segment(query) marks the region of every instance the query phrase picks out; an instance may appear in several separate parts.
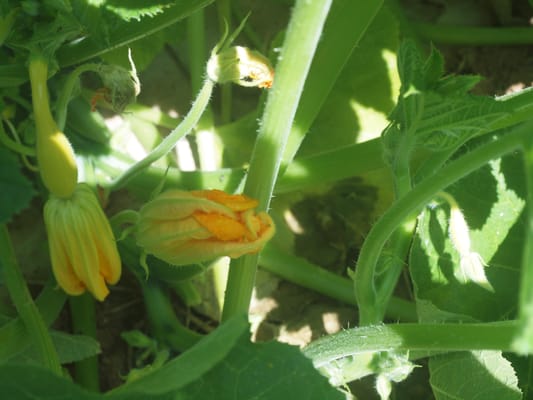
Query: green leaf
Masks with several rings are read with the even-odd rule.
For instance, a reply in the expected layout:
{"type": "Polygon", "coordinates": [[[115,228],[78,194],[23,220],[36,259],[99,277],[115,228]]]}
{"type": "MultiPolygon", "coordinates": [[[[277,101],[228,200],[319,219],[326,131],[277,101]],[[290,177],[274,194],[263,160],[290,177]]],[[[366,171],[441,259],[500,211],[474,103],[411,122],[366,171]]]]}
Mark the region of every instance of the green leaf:
{"type": "Polygon", "coordinates": [[[143,17],[147,16],[152,17],[163,12],[165,8],[179,3],[175,0],[160,0],[156,2],[148,2],[141,0],[130,0],[126,1],[122,0],[106,0],[106,8],[115,13],[121,18],[127,21],[132,20],[139,20],[143,17]]]}
{"type": "Polygon", "coordinates": [[[402,84],[397,105],[390,115],[391,123],[383,135],[386,159],[393,169],[399,168],[406,169],[406,161],[415,147],[422,147],[434,151],[438,151],[455,149],[473,137],[482,135],[498,128],[502,121],[506,121],[516,110],[510,102],[502,101],[486,96],[475,96],[467,93],[478,81],[479,77],[465,76],[442,76],[444,71],[442,57],[434,47],[425,62],[413,41],[404,41],[398,53],[398,67],[402,84]]]}
{"type": "Polygon", "coordinates": [[[65,378],[56,376],[49,371],[35,366],[25,366],[9,364],[9,365],[0,366],[0,391],[5,399],[32,400],[36,399],[43,400],[64,400],[68,399],[87,400],[92,400],[100,398],[102,396],[91,394],[84,390],[65,378]]]}
{"type": "MultiPolygon", "coordinates": [[[[348,128],[347,133],[353,137],[353,113],[348,104],[350,98],[353,94],[351,79],[372,70],[368,66],[366,57],[369,53],[359,55],[359,43],[368,26],[368,24],[380,9],[382,2],[333,1],[332,5],[305,84],[301,100],[299,104],[283,158],[283,164],[289,164],[298,150],[302,141],[309,131],[315,132],[315,128],[310,129],[335,84],[339,87],[330,101],[341,107],[343,112],[343,125],[348,128]],[[347,65],[356,62],[365,66],[354,71],[347,65]],[[347,94],[345,88],[347,82],[351,84],[347,94]],[[344,68],[343,78],[338,76],[344,68]],[[351,55],[355,47],[355,53],[351,55]]],[[[388,40],[394,41],[396,25],[393,20],[385,18],[385,23],[375,25],[375,32],[383,32],[383,38],[389,33],[388,40]],[[385,25],[388,19],[390,25],[385,25]]],[[[381,62],[379,70],[385,72],[383,60],[379,60],[379,53],[383,43],[379,43],[379,48],[373,47],[372,61],[381,62]]],[[[335,133],[328,123],[327,140],[320,141],[323,150],[334,147],[330,142],[331,134],[335,133]]],[[[371,51],[373,38],[369,38],[367,50],[371,51]]],[[[310,149],[303,150],[299,155],[312,153],[310,149]]],[[[328,116],[328,112],[325,108],[322,112],[325,120],[328,116]]],[[[333,117],[329,114],[329,122],[334,118],[339,121],[338,116],[333,117]]],[[[315,140],[324,136],[316,133],[315,140]]],[[[357,93],[361,95],[366,91],[362,90],[357,93]]],[[[334,107],[326,107],[331,111],[334,107]]]]}
{"type": "Polygon", "coordinates": [[[517,400],[522,398],[521,392],[518,386],[518,380],[510,362],[503,357],[500,351],[475,351],[455,353],[430,358],[430,370],[431,376],[430,381],[436,400],[480,400],[484,399],[517,400]]]}
{"type": "MultiPolygon", "coordinates": [[[[83,360],[100,353],[100,344],[93,338],[82,335],[73,335],[58,331],[52,331],[51,334],[52,339],[60,360],[61,364],[66,364],[83,360]]],[[[38,361],[38,353],[34,345],[30,345],[25,350],[9,360],[11,362],[20,364],[34,361],[38,361]]]]}
{"type": "Polygon", "coordinates": [[[193,382],[182,390],[181,394],[183,399],[215,399],[219,400],[242,399],[266,400],[273,399],[287,399],[294,398],[308,400],[312,399],[323,400],[345,399],[344,395],[330,385],[325,377],[321,376],[313,366],[311,361],[303,355],[297,347],[275,342],[256,344],[251,343],[248,337],[243,335],[223,361],[197,381],[193,382]]]}
{"type": "MultiPolygon", "coordinates": [[[[110,396],[93,393],[88,392],[75,384],[70,380],[63,377],[60,377],[41,367],[29,365],[23,365],[9,364],[0,366],[0,392],[5,399],[28,400],[68,400],[72,399],[81,400],[100,400],[104,399],[121,400],[145,400],[148,398],[143,394],[130,393],[123,395],[116,395],[110,396]]],[[[171,394],[163,394],[159,395],[150,395],[149,400],[172,400],[176,398],[171,394]]]]}
{"type": "Polygon", "coordinates": [[[411,275],[414,283],[417,302],[425,313],[419,317],[426,321],[457,319],[471,319],[487,321],[510,318],[515,313],[519,281],[520,251],[523,237],[520,225],[516,223],[521,215],[524,203],[516,193],[523,193],[520,179],[523,175],[519,157],[509,156],[473,173],[460,181],[447,191],[453,195],[462,211],[470,228],[471,251],[479,254],[488,265],[485,269],[488,280],[494,288],[494,293],[472,283],[461,282],[459,273],[460,255],[449,238],[448,229],[448,205],[441,203],[425,210],[420,216],[417,233],[411,252],[409,261],[411,275]],[[430,302],[434,307],[427,307],[430,302]]]}
{"type": "Polygon", "coordinates": [[[20,168],[20,164],[16,156],[4,148],[0,148],[0,205],[0,223],[7,223],[13,216],[27,207],[35,193],[31,183],[21,172],[20,168]]]}
{"type": "Polygon", "coordinates": [[[198,379],[220,362],[228,355],[242,336],[248,336],[248,324],[243,316],[239,316],[227,321],[193,347],[168,363],[153,373],[144,376],[130,383],[124,385],[111,392],[115,394],[141,393],[148,397],[175,391],[198,379]]]}
{"type": "Polygon", "coordinates": [[[64,364],[80,361],[101,353],[101,351],[99,342],[93,338],[88,336],[75,334],[69,334],[58,331],[52,331],[51,336],[55,347],[58,353],[61,363],[64,364]]]}
{"type": "MultiPolygon", "coordinates": [[[[368,27],[351,56],[345,55],[344,65],[341,71],[324,70],[326,65],[332,62],[331,57],[340,58],[339,49],[336,43],[327,43],[321,40],[296,116],[295,123],[289,139],[288,149],[290,149],[298,131],[306,135],[297,156],[303,157],[342,147],[377,137],[388,123],[387,116],[394,106],[399,84],[395,66],[395,53],[398,46],[398,25],[393,15],[387,7],[382,7],[368,27]],[[327,83],[331,86],[323,99],[313,97],[320,89],[324,90],[327,83]],[[320,51],[322,46],[329,46],[327,51],[320,51]],[[335,121],[335,129],[332,129],[332,121],[335,121]],[[338,75],[335,81],[329,81],[338,75]],[[316,114],[309,114],[312,110],[316,114]]],[[[355,23],[347,13],[341,19],[346,19],[343,34],[350,30],[355,23]]],[[[333,2],[331,13],[327,22],[333,24],[332,18],[337,2],[333,2]]],[[[342,4],[352,3],[350,7],[357,8],[359,2],[338,2],[342,4]]],[[[335,37],[334,40],[346,40],[335,37]]]]}
{"type": "Polygon", "coordinates": [[[533,399],[533,391],[531,386],[533,382],[532,378],[533,374],[533,357],[530,356],[526,357],[511,353],[506,353],[505,356],[512,364],[518,378],[518,385],[523,394],[523,400],[529,400],[533,399]]]}
{"type": "Polygon", "coordinates": [[[159,395],[172,392],[182,399],[262,399],[288,398],[292,396],[303,399],[341,399],[345,397],[329,384],[326,378],[321,376],[313,367],[311,361],[302,354],[298,348],[274,342],[265,344],[251,344],[249,336],[249,326],[244,317],[239,316],[229,320],[192,348],[152,373],[143,376],[113,391],[111,395],[124,394],[143,394],[149,398],[154,395],[159,395]]]}
{"type": "Polygon", "coordinates": [[[126,22],[120,19],[114,14],[107,11],[107,14],[99,9],[94,7],[78,8],[77,13],[84,25],[95,33],[82,41],[66,44],[59,49],[57,55],[60,66],[64,67],[77,64],[116,48],[126,45],[136,40],[147,36],[171,25],[213,2],[213,0],[190,0],[179,2],[165,9],[165,11],[152,17],[145,17],[138,21],[134,20],[126,22]]]}

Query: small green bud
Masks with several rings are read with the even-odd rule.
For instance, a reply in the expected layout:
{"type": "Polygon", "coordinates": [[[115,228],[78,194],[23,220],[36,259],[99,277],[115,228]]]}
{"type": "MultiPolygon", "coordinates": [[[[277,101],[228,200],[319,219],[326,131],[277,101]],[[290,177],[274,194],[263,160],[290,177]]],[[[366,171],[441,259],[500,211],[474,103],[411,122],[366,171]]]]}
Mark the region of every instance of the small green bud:
{"type": "Polygon", "coordinates": [[[140,94],[141,87],[131,55],[131,51],[128,49],[128,57],[130,62],[131,70],[125,68],[117,65],[104,65],[100,66],[98,73],[105,88],[98,90],[92,101],[92,107],[94,108],[98,99],[102,98],[109,102],[115,111],[121,113],[127,105],[135,102],[136,98],[140,94]]]}

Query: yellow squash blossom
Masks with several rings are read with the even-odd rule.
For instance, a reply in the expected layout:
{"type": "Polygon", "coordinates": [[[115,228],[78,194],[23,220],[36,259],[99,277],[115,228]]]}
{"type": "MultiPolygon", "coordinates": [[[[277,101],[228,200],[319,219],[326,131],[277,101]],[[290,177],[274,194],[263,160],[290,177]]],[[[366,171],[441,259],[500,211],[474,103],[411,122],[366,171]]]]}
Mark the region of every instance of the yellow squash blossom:
{"type": "Polygon", "coordinates": [[[70,197],[65,199],[52,195],[46,203],[44,210],[44,217],[49,241],[49,245],[53,271],[59,285],[70,295],[78,295],[84,293],[87,289],[96,299],[103,301],[109,292],[106,284],[114,284],[119,280],[121,273],[121,263],[113,233],[95,194],[87,184],[79,183],[70,197]]]}
{"type": "Polygon", "coordinates": [[[137,227],[137,242],[146,252],[174,265],[184,265],[202,262],[222,256],[239,257],[245,254],[258,252],[274,234],[275,230],[273,222],[269,215],[265,212],[256,213],[257,201],[243,195],[231,195],[219,190],[189,191],[172,190],[163,193],[145,205],[140,211],[140,216],[137,227]]]}

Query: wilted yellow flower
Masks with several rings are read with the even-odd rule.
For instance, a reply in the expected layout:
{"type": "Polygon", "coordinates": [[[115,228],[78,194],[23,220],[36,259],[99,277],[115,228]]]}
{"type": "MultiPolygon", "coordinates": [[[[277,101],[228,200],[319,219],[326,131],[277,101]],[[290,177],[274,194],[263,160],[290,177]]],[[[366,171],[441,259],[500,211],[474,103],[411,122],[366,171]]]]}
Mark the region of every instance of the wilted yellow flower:
{"type": "Polygon", "coordinates": [[[137,227],[137,242],[146,252],[174,265],[187,265],[209,260],[221,256],[239,257],[245,254],[258,252],[274,234],[275,230],[273,222],[269,215],[265,212],[256,213],[257,201],[243,195],[233,195],[217,190],[194,191],[190,192],[172,190],[163,193],[145,205],[140,211],[140,216],[137,227]]]}
{"type": "Polygon", "coordinates": [[[81,183],[76,186],[73,195],[67,199],[51,195],[44,207],[44,218],[48,236],[53,271],[59,285],[70,295],[78,295],[83,293],[87,290],[97,299],[101,301],[110,293],[105,283],[114,284],[119,280],[121,273],[121,263],[113,233],[106,217],[94,193],[88,185],[81,183]]]}
{"type": "Polygon", "coordinates": [[[271,88],[274,76],[274,70],[268,59],[259,52],[240,46],[235,46],[223,50],[219,53],[211,56],[207,65],[207,73],[209,78],[215,82],[220,83],[232,82],[242,86],[248,87],[271,88]]]}

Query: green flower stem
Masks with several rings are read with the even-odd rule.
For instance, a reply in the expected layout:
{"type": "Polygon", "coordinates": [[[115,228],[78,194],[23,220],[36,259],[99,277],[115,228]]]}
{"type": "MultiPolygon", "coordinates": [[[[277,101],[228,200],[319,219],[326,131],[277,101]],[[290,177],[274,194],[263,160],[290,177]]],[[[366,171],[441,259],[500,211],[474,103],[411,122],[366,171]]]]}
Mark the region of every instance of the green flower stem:
{"type": "MultiPolygon", "coordinates": [[[[312,2],[298,0],[295,5],[284,43],[276,70],[276,78],[273,86],[270,90],[250,165],[249,173],[245,187],[245,193],[251,197],[259,200],[259,210],[267,210],[279,170],[281,160],[311,62],[316,48],[331,4],[331,0],[317,0],[312,2]]],[[[253,288],[258,258],[257,254],[244,256],[231,262],[222,316],[222,320],[227,320],[237,314],[247,313],[253,288]]]]}
{"type": "Polygon", "coordinates": [[[512,340],[519,326],[517,321],[507,321],[495,323],[455,323],[417,324],[411,323],[371,326],[351,329],[342,331],[315,341],[303,349],[304,354],[313,360],[314,365],[318,368],[338,359],[366,352],[389,351],[393,350],[402,351],[429,351],[433,352],[450,351],[492,350],[511,351],[512,340]]]}
{"type": "Polygon", "coordinates": [[[456,181],[490,161],[520,147],[524,137],[531,134],[533,123],[529,122],[484,145],[480,146],[471,152],[451,163],[437,172],[429,179],[424,180],[405,196],[397,200],[389,210],[375,223],[362,246],[355,273],[354,286],[360,314],[360,326],[369,325],[377,323],[381,320],[382,311],[379,306],[381,302],[377,295],[375,278],[378,259],[385,243],[393,232],[412,214],[419,211],[423,207],[438,193],[456,181]]]}
{"type": "MultiPolygon", "coordinates": [[[[69,300],[73,333],[88,336],[96,339],[96,318],[94,297],[86,293],[80,296],[71,296],[69,300]]],[[[98,392],[100,389],[98,367],[98,360],[97,356],[93,356],[86,359],[76,362],[74,366],[74,379],[80,385],[92,391],[98,392]]]]}
{"type": "Polygon", "coordinates": [[[519,301],[520,332],[517,336],[513,345],[514,350],[522,354],[531,354],[533,351],[533,140],[531,133],[524,139],[524,161],[527,191],[527,197],[526,201],[527,205],[527,219],[525,223],[525,236],[521,270],[519,301]]]}
{"type": "Polygon", "coordinates": [[[432,42],[451,44],[474,45],[508,45],[533,44],[533,30],[528,27],[508,27],[504,28],[461,26],[412,22],[409,24],[417,34],[432,42]]]}
{"type": "Polygon", "coordinates": [[[58,99],[56,103],[56,122],[60,130],[63,131],[65,127],[68,105],[73,91],[78,81],[79,76],[84,72],[91,71],[97,72],[100,65],[92,63],[87,63],[79,66],[72,71],[69,75],[61,91],[58,99]]]}
{"type": "Polygon", "coordinates": [[[47,328],[31,296],[18,264],[11,241],[9,233],[6,225],[0,224],[0,264],[7,289],[14,304],[16,309],[40,355],[42,364],[51,371],[58,375],[63,374],[57,353],[50,336],[47,328]]]}
{"type": "MultiPolygon", "coordinates": [[[[286,280],[307,288],[347,304],[357,305],[353,289],[353,280],[345,278],[320,267],[310,263],[304,259],[282,251],[271,244],[267,244],[260,254],[259,262],[262,268],[281,277],[286,280]]],[[[417,316],[414,304],[403,299],[397,298],[391,298],[385,313],[386,316],[397,321],[412,322],[417,321],[417,316]]]]}
{"type": "Polygon", "coordinates": [[[208,104],[215,83],[209,79],[206,79],[200,91],[189,112],[180,124],[166,137],[162,140],[160,144],[156,147],[144,158],[133,165],[110,184],[109,190],[117,190],[124,186],[127,182],[141,171],[160,158],[167,154],[175,145],[178,140],[189,133],[197,124],[208,104]]]}

